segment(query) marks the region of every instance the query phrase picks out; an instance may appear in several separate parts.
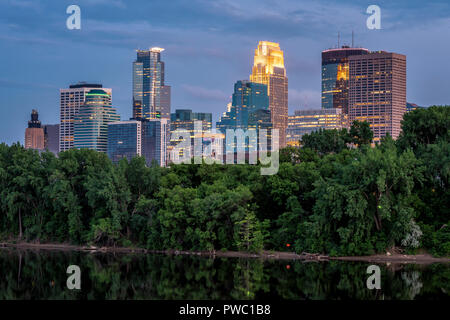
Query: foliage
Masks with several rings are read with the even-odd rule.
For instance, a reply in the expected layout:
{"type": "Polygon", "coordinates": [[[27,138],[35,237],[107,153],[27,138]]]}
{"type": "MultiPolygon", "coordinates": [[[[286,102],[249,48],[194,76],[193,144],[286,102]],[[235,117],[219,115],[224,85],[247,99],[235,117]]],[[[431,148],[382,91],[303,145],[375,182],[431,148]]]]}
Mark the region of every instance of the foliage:
{"type": "Polygon", "coordinates": [[[323,130],[303,136],[301,149],[289,147],[281,150],[279,170],[276,175],[261,176],[259,165],[191,165],[183,164],[161,169],[156,163],[146,167],[145,158],[139,157],[113,165],[105,154],[89,150],[71,150],[55,155],[24,149],[20,144],[0,145],[0,238],[7,239],[115,246],[136,246],[159,250],[243,250],[256,252],[262,250],[289,250],[317,252],[333,255],[358,255],[382,252],[395,245],[409,249],[424,248],[436,255],[450,256],[448,209],[450,205],[450,174],[449,107],[432,107],[405,114],[402,133],[396,142],[388,135],[372,148],[369,144],[372,136],[367,123],[354,122],[350,130],[323,130]]]}

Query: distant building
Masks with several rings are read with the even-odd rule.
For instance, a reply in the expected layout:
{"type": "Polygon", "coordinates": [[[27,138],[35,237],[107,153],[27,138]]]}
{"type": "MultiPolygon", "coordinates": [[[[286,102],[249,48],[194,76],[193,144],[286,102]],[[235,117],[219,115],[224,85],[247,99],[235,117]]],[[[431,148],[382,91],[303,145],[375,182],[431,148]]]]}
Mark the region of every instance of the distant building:
{"type": "Polygon", "coordinates": [[[116,113],[116,109],[111,106],[111,94],[104,90],[100,89],[92,89],[85,94],[85,101],[84,105],[80,106],[78,113],[74,117],[74,148],[83,149],[83,148],[95,150],[101,152],[107,152],[108,123],[118,121],[120,120],[120,116],[116,113]]]}
{"type": "Polygon", "coordinates": [[[161,59],[161,53],[165,49],[155,47],[148,50],[137,50],[137,58],[133,63],[133,119],[150,119],[161,118],[170,119],[171,90],[170,86],[165,85],[165,76],[164,63],[161,59]]]}
{"type": "Polygon", "coordinates": [[[268,129],[268,135],[273,127],[271,113],[269,106],[269,97],[267,91],[267,85],[261,83],[257,83],[244,80],[235,82],[231,106],[229,106],[227,111],[216,124],[216,128],[225,135],[228,129],[234,130],[241,129],[245,132],[252,129],[255,129],[255,139],[248,138],[248,144],[244,141],[242,146],[237,144],[239,142],[225,140],[224,152],[231,152],[232,149],[236,153],[238,148],[245,148],[246,151],[253,150],[257,150],[258,147],[256,139],[260,129],[268,129]]]}
{"type": "Polygon", "coordinates": [[[322,51],[322,108],[327,109],[337,108],[342,109],[343,115],[348,115],[349,95],[349,57],[355,55],[365,55],[369,53],[369,50],[362,48],[352,48],[348,46],[343,46],[340,48],[330,49],[322,51]]]}
{"type": "Polygon", "coordinates": [[[81,82],[77,84],[70,85],[68,89],[60,89],[60,132],[59,137],[60,141],[59,146],[59,151],[65,151],[74,148],[74,121],[75,115],[77,115],[81,106],[85,104],[86,94],[93,89],[101,89],[111,96],[112,92],[111,88],[102,88],[102,84],[90,84],[81,82]]]}
{"type": "Polygon", "coordinates": [[[255,51],[254,62],[250,77],[250,81],[267,85],[267,93],[269,97],[269,109],[271,113],[271,121],[274,129],[279,129],[279,146],[283,148],[286,144],[286,133],[288,117],[288,79],[286,75],[286,70],[284,64],[284,54],[278,43],[264,41],[260,41],[255,51]]]}
{"type": "Polygon", "coordinates": [[[44,145],[44,149],[49,151],[55,154],[58,154],[59,150],[59,141],[60,125],[58,124],[48,124],[43,126],[44,132],[45,141],[44,145]]]}
{"type": "Polygon", "coordinates": [[[44,130],[41,126],[41,122],[39,120],[39,116],[37,110],[33,109],[31,115],[31,119],[28,123],[28,127],[25,131],[25,148],[30,149],[43,150],[45,145],[44,138],[44,130]]]}
{"type": "Polygon", "coordinates": [[[167,148],[169,141],[169,119],[149,119],[142,121],[142,135],[141,133],[142,154],[145,158],[147,164],[149,167],[154,159],[161,166],[166,166],[168,161],[167,160],[167,148]]]}
{"type": "Polygon", "coordinates": [[[369,122],[374,135],[374,142],[378,141],[389,132],[391,136],[395,139],[399,136],[401,129],[401,121],[406,110],[406,56],[399,54],[380,51],[362,55],[354,55],[349,57],[349,73],[350,77],[349,98],[349,119],[350,123],[356,120],[369,122]]]}
{"type": "Polygon", "coordinates": [[[297,110],[293,115],[289,116],[287,134],[287,144],[291,146],[299,146],[302,136],[319,130],[320,129],[340,129],[345,127],[345,120],[343,112],[341,108],[327,108],[323,109],[297,110]]]}
{"type": "Polygon", "coordinates": [[[422,109],[426,107],[421,106],[416,105],[418,104],[411,103],[407,103],[406,108],[406,112],[410,112],[415,110],[418,109],[422,109]]]}
{"type": "Polygon", "coordinates": [[[108,157],[115,163],[119,162],[122,158],[126,158],[129,162],[133,157],[142,155],[142,122],[137,120],[131,120],[125,121],[110,122],[108,125],[108,142],[107,149],[108,157]]]}
{"type": "Polygon", "coordinates": [[[171,114],[170,131],[170,142],[168,147],[169,161],[172,161],[176,158],[183,158],[185,155],[194,156],[194,138],[201,139],[196,141],[202,141],[202,133],[211,131],[212,125],[212,113],[203,113],[193,112],[189,109],[178,109],[173,113],[171,114]],[[178,136],[174,133],[178,130],[186,131],[190,137],[190,145],[189,150],[186,150],[181,143],[184,137],[178,136]],[[197,128],[196,123],[200,123],[197,128]],[[177,155],[173,154],[177,151],[177,155]]]}

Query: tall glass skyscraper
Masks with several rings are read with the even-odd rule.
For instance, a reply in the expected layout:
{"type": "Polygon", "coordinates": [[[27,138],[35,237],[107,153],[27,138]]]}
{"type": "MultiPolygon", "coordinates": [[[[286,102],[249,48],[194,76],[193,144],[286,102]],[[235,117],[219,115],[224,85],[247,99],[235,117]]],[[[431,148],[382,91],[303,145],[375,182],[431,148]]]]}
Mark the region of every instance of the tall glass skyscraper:
{"type": "Polygon", "coordinates": [[[343,115],[348,116],[349,92],[349,62],[348,58],[353,55],[364,55],[369,53],[368,49],[360,48],[351,48],[348,46],[343,46],[340,48],[326,50],[322,52],[322,108],[330,109],[335,108],[342,109],[343,115]]]}
{"type": "Polygon", "coordinates": [[[170,102],[171,87],[165,85],[165,76],[164,63],[161,59],[161,52],[165,50],[162,48],[155,47],[148,50],[137,50],[137,59],[133,63],[133,119],[150,119],[161,118],[170,119],[170,102]]]}
{"type": "Polygon", "coordinates": [[[111,106],[111,94],[104,90],[100,89],[92,89],[87,93],[84,105],[80,107],[79,111],[74,118],[74,147],[79,149],[84,148],[96,150],[100,152],[107,152],[108,123],[120,120],[120,116],[116,113],[116,109],[111,106]]]}
{"type": "Polygon", "coordinates": [[[254,62],[250,77],[250,81],[267,85],[267,90],[269,98],[269,108],[271,112],[271,120],[274,129],[279,129],[279,146],[283,148],[286,144],[286,133],[288,117],[288,79],[286,75],[286,70],[284,64],[284,54],[278,43],[264,41],[260,41],[255,51],[254,62]]]}
{"type": "Polygon", "coordinates": [[[73,85],[70,85],[68,89],[60,89],[60,118],[59,151],[65,151],[74,147],[74,117],[78,113],[81,106],[84,105],[87,93],[93,89],[100,89],[111,95],[113,91],[109,88],[102,88],[102,84],[92,84],[81,82],[73,85]]]}

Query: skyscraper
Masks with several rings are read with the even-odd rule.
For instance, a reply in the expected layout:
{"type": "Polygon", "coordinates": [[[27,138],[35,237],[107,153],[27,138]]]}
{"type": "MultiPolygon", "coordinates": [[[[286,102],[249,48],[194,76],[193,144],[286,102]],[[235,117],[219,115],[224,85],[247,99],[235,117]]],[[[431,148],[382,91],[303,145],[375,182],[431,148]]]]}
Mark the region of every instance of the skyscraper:
{"type": "Polygon", "coordinates": [[[113,162],[117,163],[120,159],[125,158],[129,160],[136,156],[140,156],[142,153],[142,122],[137,120],[130,120],[128,121],[124,121],[110,122],[108,125],[108,143],[107,150],[108,156],[113,162]]]}
{"type": "Polygon", "coordinates": [[[101,89],[93,89],[86,93],[85,103],[80,107],[78,112],[74,118],[74,147],[79,149],[84,148],[96,150],[100,152],[107,152],[108,123],[120,120],[120,116],[116,113],[116,109],[111,106],[111,94],[101,89]]]}
{"type": "Polygon", "coordinates": [[[102,84],[91,84],[80,82],[80,83],[69,86],[69,89],[60,89],[60,136],[59,151],[65,151],[74,147],[74,118],[81,106],[85,104],[86,94],[93,89],[101,89],[111,96],[112,90],[108,88],[102,88],[102,84]]]}
{"type": "MultiPolygon", "coordinates": [[[[245,80],[238,80],[234,86],[234,92],[232,96],[232,102],[228,112],[226,112],[216,124],[216,126],[221,132],[225,134],[227,129],[239,129],[248,130],[249,126],[249,117],[258,110],[265,110],[269,112],[269,98],[266,84],[252,82],[245,80]]],[[[255,118],[256,114],[252,117],[255,118]]]]}
{"type": "Polygon", "coordinates": [[[44,144],[44,130],[41,126],[41,122],[39,120],[39,116],[37,110],[33,109],[31,115],[31,119],[28,123],[28,127],[25,131],[25,149],[32,149],[43,150],[45,145],[44,144]]]}
{"type": "Polygon", "coordinates": [[[401,121],[406,110],[406,56],[401,54],[379,51],[364,55],[353,56],[349,57],[350,88],[349,93],[349,118],[351,122],[356,120],[369,122],[374,135],[374,141],[379,141],[388,131],[395,140],[401,132],[401,121]]]}
{"type": "Polygon", "coordinates": [[[154,159],[161,166],[167,166],[167,148],[169,136],[169,119],[150,119],[142,121],[142,133],[141,137],[142,149],[142,156],[144,156],[147,164],[149,167],[154,159]]]}
{"type": "Polygon", "coordinates": [[[250,77],[250,81],[267,85],[268,89],[269,103],[269,108],[271,112],[271,117],[273,128],[279,130],[279,146],[283,148],[286,144],[286,133],[288,117],[288,79],[286,75],[286,70],[284,64],[284,55],[278,43],[264,41],[260,41],[257,48],[255,50],[254,63],[250,77]]]}
{"type": "MultiPolygon", "coordinates": [[[[272,129],[271,114],[269,107],[269,98],[266,84],[252,82],[245,80],[235,82],[231,105],[228,110],[216,124],[217,129],[225,135],[228,128],[233,130],[242,129],[250,135],[243,140],[235,140],[241,142],[229,141],[225,140],[224,152],[238,152],[239,149],[244,150],[247,152],[251,151],[255,152],[258,148],[257,136],[258,138],[259,129],[272,129]],[[255,130],[253,137],[252,139],[250,130],[255,130]]],[[[270,131],[267,133],[270,135],[270,131]]]]}
{"type": "Polygon", "coordinates": [[[352,48],[348,46],[343,46],[340,48],[325,50],[322,53],[322,108],[326,109],[337,108],[342,109],[344,116],[348,116],[348,109],[349,99],[348,95],[349,89],[349,57],[353,55],[364,55],[369,53],[368,49],[360,48],[352,48]]]}
{"type": "Polygon", "coordinates": [[[133,63],[133,119],[150,119],[161,118],[170,119],[170,102],[171,87],[165,85],[165,76],[164,63],[161,59],[161,52],[165,50],[162,48],[155,47],[148,50],[137,50],[137,59],[133,63]]]}
{"type": "Polygon", "coordinates": [[[58,124],[49,124],[43,126],[44,130],[44,135],[45,139],[44,148],[49,151],[55,154],[59,153],[59,131],[60,125],[58,124]]]}

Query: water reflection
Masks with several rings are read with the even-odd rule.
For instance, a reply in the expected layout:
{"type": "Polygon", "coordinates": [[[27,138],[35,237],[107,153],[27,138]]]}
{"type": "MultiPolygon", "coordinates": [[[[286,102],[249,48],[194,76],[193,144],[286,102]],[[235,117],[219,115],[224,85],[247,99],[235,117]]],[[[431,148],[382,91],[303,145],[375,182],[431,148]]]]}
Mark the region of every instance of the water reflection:
{"type": "Polygon", "coordinates": [[[24,251],[3,248],[0,252],[0,299],[202,299],[293,299],[297,300],[314,299],[331,299],[338,300],[349,299],[366,300],[387,299],[450,299],[450,265],[436,264],[427,266],[413,265],[381,265],[381,290],[370,290],[366,288],[367,270],[368,263],[341,262],[307,263],[296,261],[265,261],[250,259],[240,259],[222,258],[210,259],[197,257],[131,254],[95,254],[74,252],[24,251]],[[79,265],[82,271],[81,290],[77,291],[68,290],[66,286],[67,275],[66,270],[69,265],[79,265]]]}

